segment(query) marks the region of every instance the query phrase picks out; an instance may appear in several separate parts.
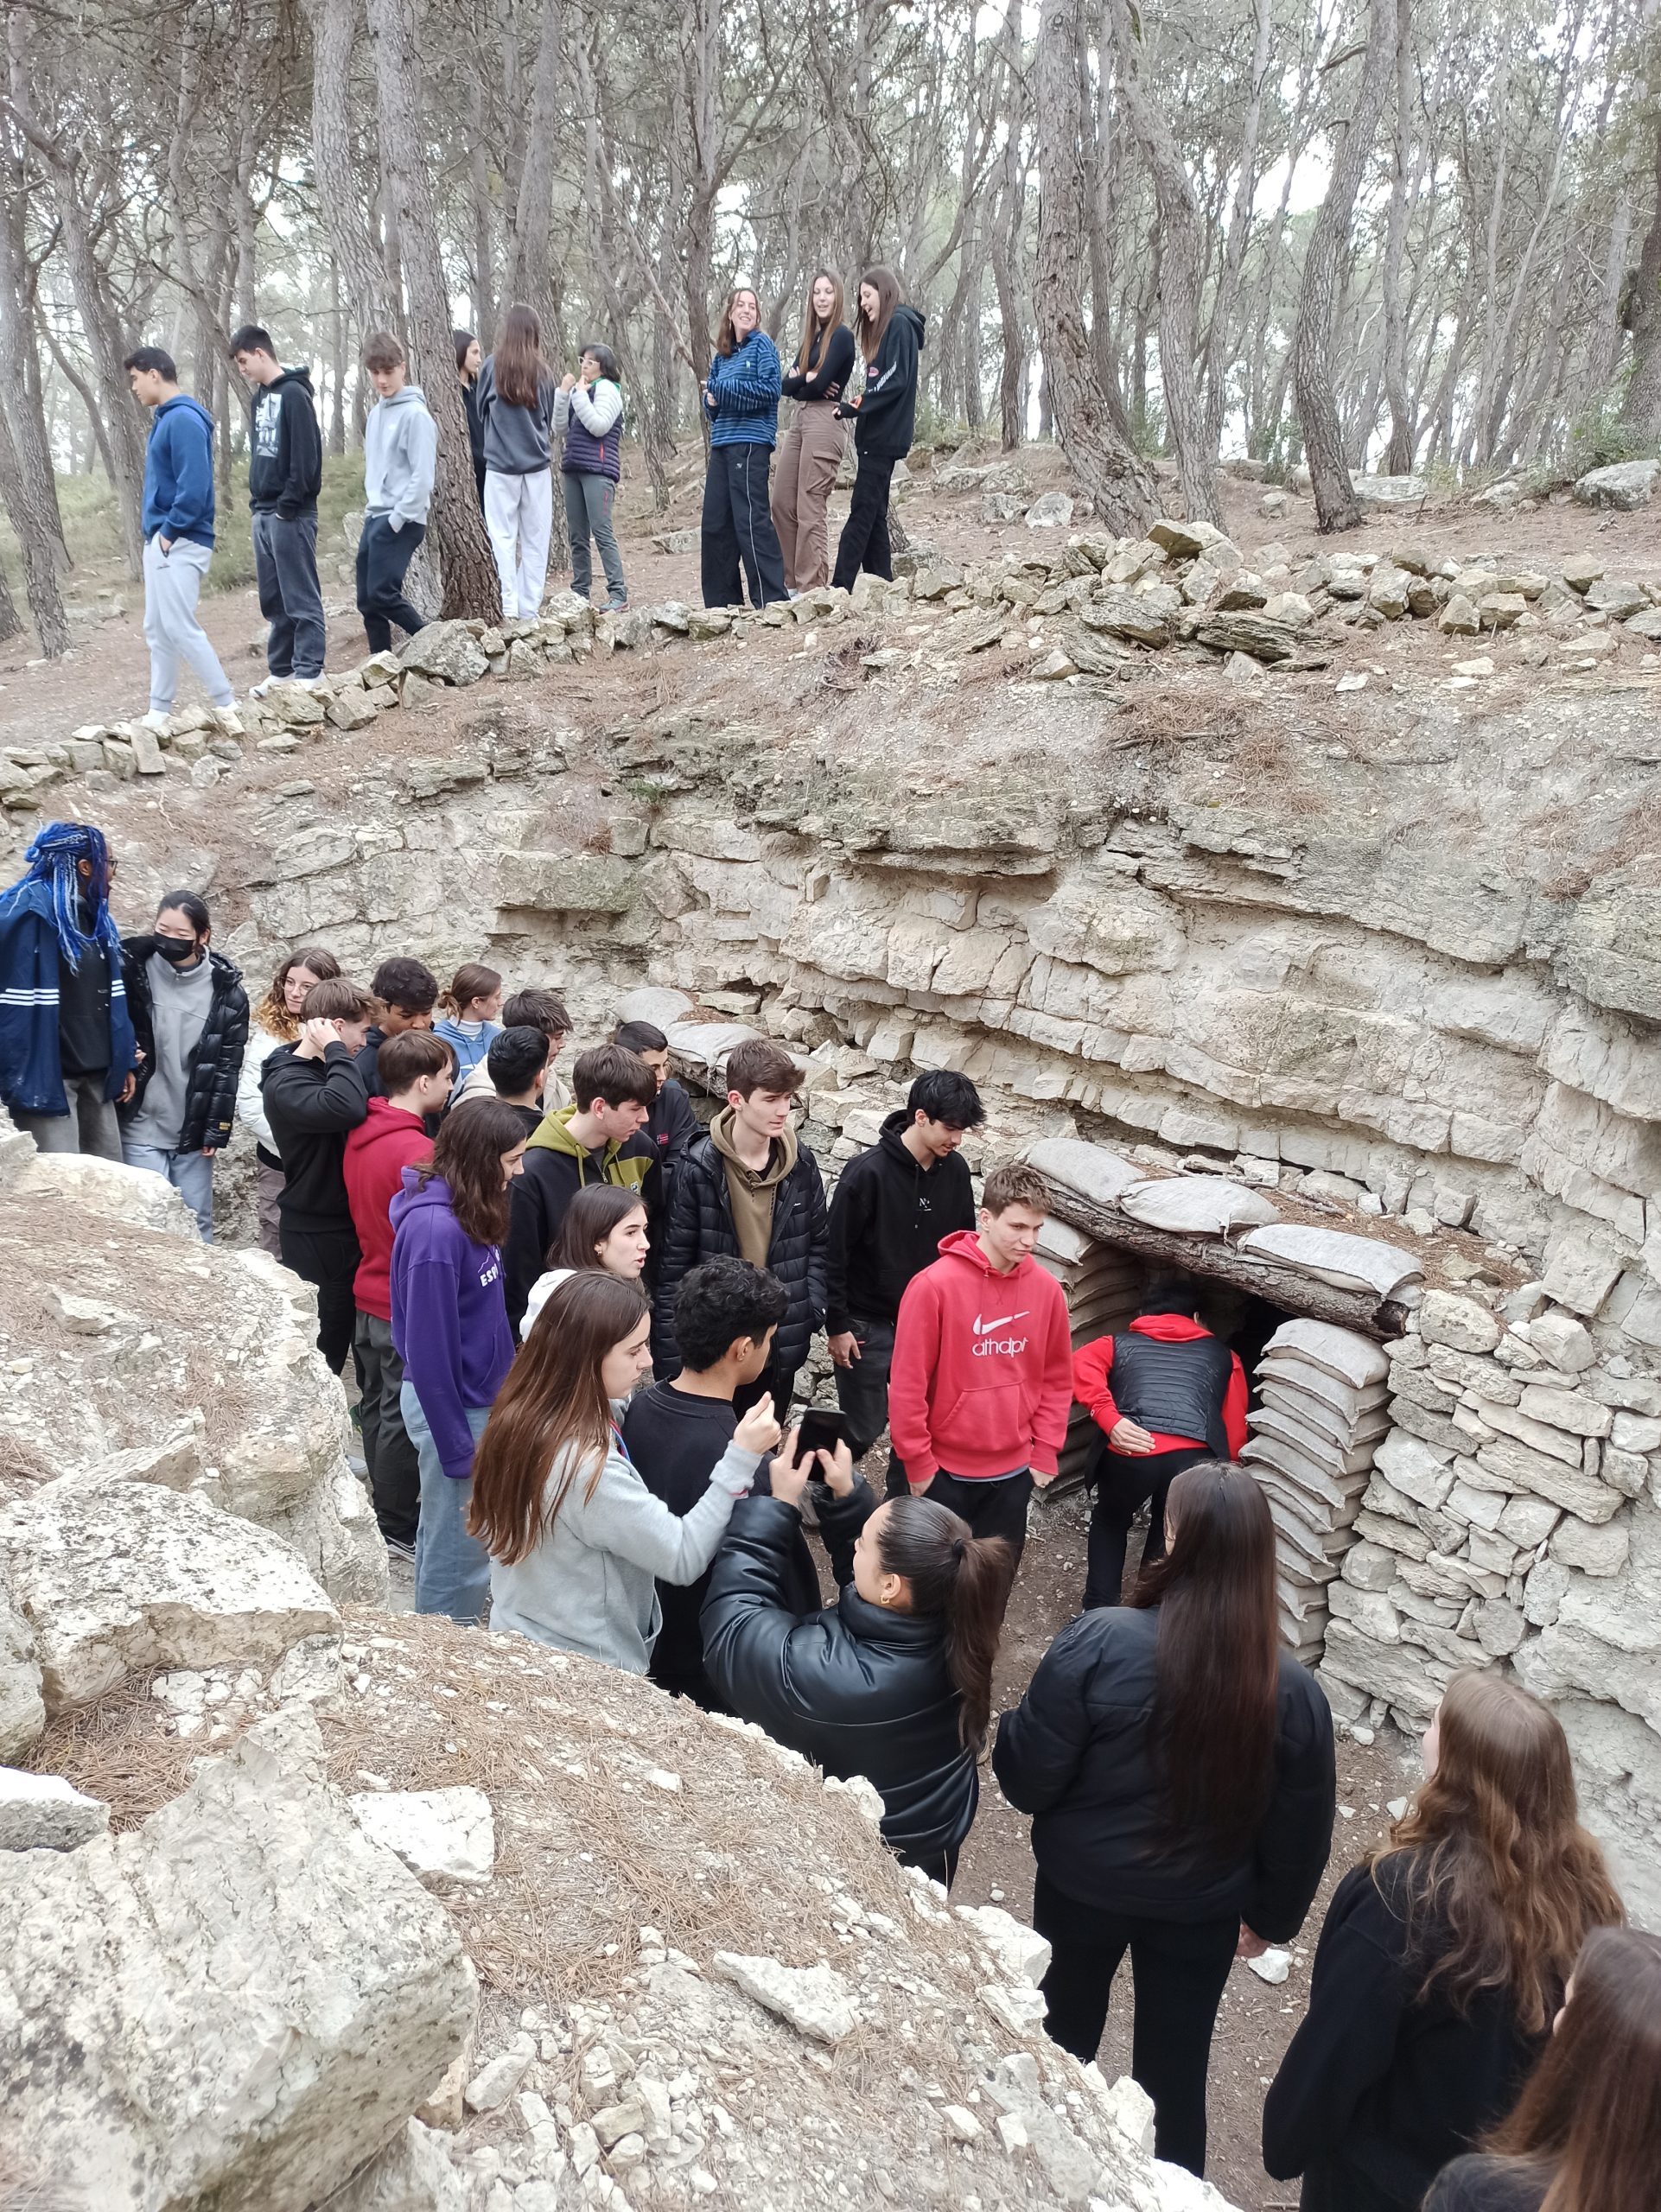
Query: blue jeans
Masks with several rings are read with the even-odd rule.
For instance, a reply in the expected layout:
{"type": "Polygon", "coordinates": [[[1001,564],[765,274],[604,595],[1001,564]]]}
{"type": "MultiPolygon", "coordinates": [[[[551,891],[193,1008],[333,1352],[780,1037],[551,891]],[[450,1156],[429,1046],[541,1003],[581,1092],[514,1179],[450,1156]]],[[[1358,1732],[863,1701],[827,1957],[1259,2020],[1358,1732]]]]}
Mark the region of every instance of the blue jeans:
{"type": "MultiPolygon", "coordinates": [[[[416,1446],[419,1467],[421,1501],[416,1542],[415,1578],[416,1611],[445,1615],[465,1625],[482,1622],[490,1597],[489,1556],[483,1546],[464,1526],[471,1497],[471,1477],[459,1479],[446,1475],[413,1383],[405,1379],[400,1391],[400,1407],[407,1435],[416,1446]]],[[[484,1429],[489,1408],[468,1408],[466,1415],[475,1442],[484,1429]]]]}
{"type": "Polygon", "coordinates": [[[128,1166],[161,1175],[177,1190],[195,1217],[203,1242],[213,1242],[213,1158],[196,1151],[173,1150],[124,1139],[122,1157],[128,1166]]]}

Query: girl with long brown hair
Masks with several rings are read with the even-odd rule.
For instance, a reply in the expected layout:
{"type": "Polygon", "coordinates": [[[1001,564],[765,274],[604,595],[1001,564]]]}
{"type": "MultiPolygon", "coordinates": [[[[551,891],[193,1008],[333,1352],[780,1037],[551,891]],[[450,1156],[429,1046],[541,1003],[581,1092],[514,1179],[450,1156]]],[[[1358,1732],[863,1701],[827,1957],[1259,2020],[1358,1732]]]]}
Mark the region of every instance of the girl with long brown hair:
{"type": "Polygon", "coordinates": [[[549,1255],[549,1269],[532,1286],[519,1333],[526,1336],[554,1289],[578,1270],[597,1268],[633,1283],[640,1281],[650,1250],[646,1210],[637,1192],[604,1184],[584,1186],[570,1201],[549,1255]]]}
{"type": "Polygon", "coordinates": [[[478,337],[470,331],[456,327],[452,332],[457,373],[463,397],[477,494],[482,510],[486,473],[483,424],[479,414],[477,388],[484,359],[478,337]]]}
{"type": "Polygon", "coordinates": [[[1086,1611],[1054,1640],[1018,1709],[1002,1720],[992,1766],[1007,1798],[1034,1818],[1032,1842],[1038,1866],[1033,1923],[1055,1947],[1043,1985],[1050,2037],[1086,2063],[1096,2057],[1113,1978],[1128,1948],[1136,1986],[1132,2073],[1154,2100],[1157,2157],[1204,2172],[1206,2074],[1215,2018],[1232,1961],[1295,1936],[1315,1894],[1330,1852],[1336,1788],[1331,1713],[1319,1687],[1278,1643],[1273,1526],[1265,1498],[1246,1468],[1209,1461],[1179,1472],[1167,1494],[1167,1554],[1142,1569],[1129,1605],[1086,1611]]]}
{"type": "Polygon", "coordinates": [[[279,1202],[284,1185],[283,1172],[264,1103],[259,1081],[267,1058],[280,1047],[296,1043],[300,1036],[300,1010],[315,982],[339,978],[342,971],[336,957],[322,947],[309,946],[297,949],[277,964],[270,988],[254,1009],[237,1089],[236,1116],[255,1137],[258,1244],[274,1258],[280,1258],[279,1202]]]}
{"type": "Polygon", "coordinates": [[[841,414],[853,416],[858,466],[849,518],[840,537],[832,582],[850,589],[862,569],[888,581],[893,574],[888,512],[894,467],[909,450],[914,433],[920,355],[925,343],[925,318],[905,302],[897,275],[885,264],[869,268],[861,278],[853,338],[864,369],[862,393],[838,404],[841,414]]]}
{"type": "Polygon", "coordinates": [[[478,1101],[442,1122],[430,1162],[406,1167],[390,1210],[394,1232],[391,1267],[391,1333],[404,1372],[399,1408],[419,1461],[421,1503],[416,1546],[416,1609],[466,1622],[481,1619],[489,1593],[488,1560],[466,1527],[476,1443],[513,1359],[513,1338],[507,1321],[500,1247],[509,1227],[509,1185],[520,1170],[526,1135],[514,1109],[493,1099],[478,1101]]]}
{"type": "Polygon", "coordinates": [[[787,598],[783,558],[767,499],[768,471],[776,439],[781,371],[777,348],[760,324],[759,299],[753,288],[738,286],[725,304],[710,372],[699,390],[710,439],[701,526],[702,589],[707,607],[742,606],[746,581],[753,607],[787,598]]]}
{"type": "Polygon", "coordinates": [[[928,1497],[907,1497],[875,1503],[843,1444],[773,1464],[770,1495],[741,1501],[713,1569],[702,1616],[706,1669],[723,1704],[837,1776],[865,1775],[883,1799],[882,1835],[901,1859],[949,1885],[977,1806],[977,1760],[990,1719],[991,1672],[1014,1566],[1003,1538],[975,1538],[961,1516],[928,1497]],[[837,1572],[846,1560],[852,1572],[834,1607],[799,1616],[784,1602],[803,1494],[811,1471],[824,1478],[815,1495],[817,1518],[837,1572]]]}
{"type": "Polygon", "coordinates": [[[836,404],[846,388],[855,361],[854,338],[843,321],[843,289],[839,276],[821,268],[811,282],[796,360],[782,379],[782,396],[797,403],[778,456],[771,508],[782,549],[786,582],[793,594],[829,582],[828,504],[844,450],[846,431],[836,404]]]}
{"type": "Polygon", "coordinates": [[[1624,1912],[1597,1846],[1580,1824],[1569,1748],[1559,1720],[1536,1696],[1493,1673],[1455,1675],[1424,1742],[1425,1781],[1384,1851],[1344,1878],[1328,1910],[1313,1967],[1309,2008],[1267,2098],[1263,2127],[1264,2164],[1277,2179],[1302,2175],[1304,2212],[1413,2212],[1441,2165],[1473,2145],[1510,2106],[1546,2037],[1576,1955],[1591,1929],[1619,1923],[1624,1912]]]}
{"type": "Polygon", "coordinates": [[[779,1443],[780,1430],[766,1398],[740,1420],[731,1444],[712,1469],[704,1494],[683,1517],[654,1497],[629,1459],[619,1425],[625,1400],[650,1368],[648,1302],[640,1287],[598,1268],[577,1270],[555,1290],[519,1355],[483,1434],[476,1459],[469,1527],[491,1558],[492,1624],[639,1675],[646,1673],[661,1618],[656,1580],[686,1585],[703,1574],[727,1528],[735,1500],[748,1490],[762,1456],[779,1443]]]}
{"type": "Polygon", "coordinates": [[[1564,2006],[1556,2019],[1552,2037],[1511,2115],[1489,2137],[1489,2154],[1463,2157],[1445,2169],[1424,2201],[1424,2212],[1653,2212],[1661,2191],[1661,1936],[1624,1929],[1598,1929],[1588,1936],[1575,1964],[1564,2006]]]}
{"type": "Polygon", "coordinates": [[[552,427],[557,385],[544,357],[540,320],[531,308],[516,302],[506,312],[496,347],[480,371],[474,396],[483,437],[485,518],[500,582],[503,620],[537,620],[545,585],[552,521],[552,427]]]}

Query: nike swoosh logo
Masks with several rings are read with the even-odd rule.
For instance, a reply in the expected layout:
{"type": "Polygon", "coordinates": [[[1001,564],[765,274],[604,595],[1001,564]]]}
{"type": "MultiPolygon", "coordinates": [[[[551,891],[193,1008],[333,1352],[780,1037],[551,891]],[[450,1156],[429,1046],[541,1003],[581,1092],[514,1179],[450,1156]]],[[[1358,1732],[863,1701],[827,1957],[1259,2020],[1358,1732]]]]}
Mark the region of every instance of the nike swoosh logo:
{"type": "Polygon", "coordinates": [[[972,1332],[978,1337],[988,1335],[1002,1327],[1017,1319],[1025,1318],[1030,1309],[1021,1309],[1017,1312],[993,1319],[987,1319],[977,1317],[972,1325],[972,1332]]]}

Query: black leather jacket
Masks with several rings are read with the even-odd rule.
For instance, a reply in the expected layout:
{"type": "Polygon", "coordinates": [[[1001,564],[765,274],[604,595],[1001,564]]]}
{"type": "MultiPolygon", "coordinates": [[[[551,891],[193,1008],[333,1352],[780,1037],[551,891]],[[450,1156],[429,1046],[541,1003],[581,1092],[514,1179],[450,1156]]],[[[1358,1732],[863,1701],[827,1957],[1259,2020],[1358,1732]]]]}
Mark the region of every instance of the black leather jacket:
{"type": "MultiPolygon", "coordinates": [[[[962,1844],[978,1803],[976,1758],[959,1739],[960,1700],[946,1664],[945,1625],[939,1618],[901,1614],[870,1605],[849,1583],[835,1605],[803,1618],[780,1603],[799,1516],[794,1507],[767,1497],[740,1499],[714,1567],[701,1618],[707,1669],[730,1709],[840,1778],[863,1774],[885,1801],[881,1834],[903,1860],[927,1862],[962,1844]]],[[[862,1481],[844,1505],[816,1490],[816,1503],[834,1560],[877,1503],[862,1481]]]]}

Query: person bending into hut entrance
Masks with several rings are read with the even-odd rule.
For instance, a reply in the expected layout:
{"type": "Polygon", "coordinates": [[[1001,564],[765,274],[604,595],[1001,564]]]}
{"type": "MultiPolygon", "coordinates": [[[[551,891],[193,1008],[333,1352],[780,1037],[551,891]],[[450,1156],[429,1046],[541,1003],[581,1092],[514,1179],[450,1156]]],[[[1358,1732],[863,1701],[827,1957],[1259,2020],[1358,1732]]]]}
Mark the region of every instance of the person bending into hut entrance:
{"type": "Polygon", "coordinates": [[[1150,1290],[1127,1332],[1102,1338],[1080,1349],[1073,1357],[1073,1392],[1104,1433],[1092,1474],[1095,1498],[1088,1535],[1084,1610],[1120,1604],[1130,1526],[1142,1503],[1149,1503],[1151,1515],[1143,1560],[1163,1557],[1165,1502],[1173,1478],[1185,1469],[1205,1459],[1237,1459],[1246,1440],[1247,1383],[1239,1358],[1199,1323],[1193,1286],[1172,1282],[1150,1290]]]}

